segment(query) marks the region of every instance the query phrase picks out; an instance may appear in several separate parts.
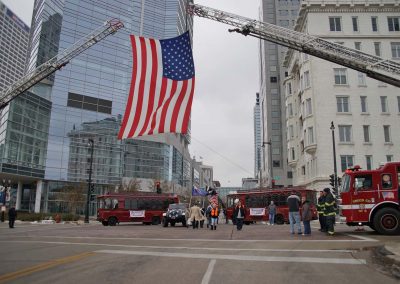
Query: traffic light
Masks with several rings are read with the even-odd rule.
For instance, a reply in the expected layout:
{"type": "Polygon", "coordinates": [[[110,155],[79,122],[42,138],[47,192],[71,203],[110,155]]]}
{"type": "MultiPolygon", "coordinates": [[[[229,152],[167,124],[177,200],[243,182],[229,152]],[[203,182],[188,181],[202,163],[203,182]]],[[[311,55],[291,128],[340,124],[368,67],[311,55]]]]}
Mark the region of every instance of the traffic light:
{"type": "Polygon", "coordinates": [[[330,184],[334,189],[335,185],[335,176],[336,175],[332,174],[328,177],[330,177],[330,184]]]}
{"type": "Polygon", "coordinates": [[[91,202],[95,201],[95,199],[96,195],[91,194],[90,196],[90,200],[91,202]]]}
{"type": "Polygon", "coordinates": [[[156,190],[157,194],[161,194],[161,190],[162,191],[160,186],[160,182],[157,181],[156,184],[156,190]]]}
{"type": "Polygon", "coordinates": [[[96,185],[92,184],[90,186],[90,193],[94,193],[94,190],[95,186],[96,185]]]}
{"type": "Polygon", "coordinates": [[[341,183],[342,179],[338,177],[337,180],[338,186],[341,186],[341,183]]]}

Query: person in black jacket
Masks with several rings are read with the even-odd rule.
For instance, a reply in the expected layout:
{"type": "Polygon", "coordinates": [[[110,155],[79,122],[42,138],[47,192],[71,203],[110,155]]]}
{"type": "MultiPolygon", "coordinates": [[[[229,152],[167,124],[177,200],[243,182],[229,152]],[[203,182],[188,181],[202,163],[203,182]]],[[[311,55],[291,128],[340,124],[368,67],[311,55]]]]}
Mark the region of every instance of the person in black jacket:
{"type": "Polygon", "coordinates": [[[239,200],[235,208],[233,215],[233,223],[236,224],[237,228],[238,232],[239,231],[242,229],[243,223],[245,216],[245,212],[244,208],[239,200]]]}
{"type": "Polygon", "coordinates": [[[326,227],[328,235],[333,236],[335,232],[334,230],[335,218],[336,214],[335,210],[336,202],[329,188],[325,188],[324,190],[325,202],[324,213],[326,220],[326,227]]]}
{"type": "Polygon", "coordinates": [[[326,219],[324,215],[325,203],[325,197],[323,191],[320,192],[320,196],[318,199],[317,210],[319,219],[320,227],[319,231],[323,232],[327,232],[326,225],[326,219]]]}
{"type": "Polygon", "coordinates": [[[300,222],[300,198],[297,194],[296,191],[292,191],[290,196],[289,196],[287,200],[289,212],[289,214],[290,230],[291,234],[295,234],[295,224],[297,227],[297,232],[300,236],[302,234],[302,230],[300,222]]]}
{"type": "Polygon", "coordinates": [[[14,223],[17,216],[17,213],[14,207],[11,207],[9,210],[8,214],[9,220],[9,228],[14,228],[14,223]]]}

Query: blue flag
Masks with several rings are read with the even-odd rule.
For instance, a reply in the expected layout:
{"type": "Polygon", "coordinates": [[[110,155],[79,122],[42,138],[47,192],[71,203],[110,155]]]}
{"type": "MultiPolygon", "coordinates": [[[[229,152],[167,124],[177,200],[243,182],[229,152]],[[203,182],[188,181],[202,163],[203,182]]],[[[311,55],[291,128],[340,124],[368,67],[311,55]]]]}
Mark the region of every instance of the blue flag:
{"type": "Polygon", "coordinates": [[[206,190],[203,188],[198,188],[194,186],[193,185],[192,192],[192,196],[206,196],[207,194],[206,190]]]}

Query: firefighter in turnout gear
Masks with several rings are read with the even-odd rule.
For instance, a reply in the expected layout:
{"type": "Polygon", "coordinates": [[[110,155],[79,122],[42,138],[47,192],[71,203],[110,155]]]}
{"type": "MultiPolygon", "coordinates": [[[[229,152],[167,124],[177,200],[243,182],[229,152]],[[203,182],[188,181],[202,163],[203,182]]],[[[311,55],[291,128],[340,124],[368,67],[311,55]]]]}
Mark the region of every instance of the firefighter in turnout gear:
{"type": "Polygon", "coordinates": [[[319,219],[320,227],[319,231],[323,232],[327,232],[326,227],[326,219],[324,215],[325,205],[325,199],[324,192],[322,191],[320,191],[320,195],[318,199],[317,210],[319,219]]]}
{"type": "Polygon", "coordinates": [[[334,231],[335,215],[336,215],[335,208],[335,204],[336,202],[329,188],[325,188],[324,191],[324,197],[325,201],[324,206],[325,204],[324,213],[326,223],[326,227],[328,235],[334,235],[334,231]]]}

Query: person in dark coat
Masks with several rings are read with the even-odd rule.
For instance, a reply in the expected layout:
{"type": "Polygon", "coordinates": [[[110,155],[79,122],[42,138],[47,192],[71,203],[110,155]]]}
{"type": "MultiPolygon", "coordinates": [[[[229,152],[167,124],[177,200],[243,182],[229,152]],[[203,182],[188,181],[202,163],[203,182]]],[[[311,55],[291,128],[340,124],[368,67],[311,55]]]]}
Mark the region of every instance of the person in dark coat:
{"type": "Polygon", "coordinates": [[[312,215],[310,207],[310,204],[308,200],[306,200],[306,197],[302,197],[302,218],[304,227],[304,231],[303,235],[310,235],[311,233],[311,229],[310,222],[312,219],[312,215]]]}
{"type": "Polygon", "coordinates": [[[239,231],[242,229],[243,223],[245,216],[245,212],[244,208],[239,200],[236,206],[233,214],[233,218],[234,222],[232,223],[236,224],[237,228],[238,232],[239,231]]]}
{"type": "Polygon", "coordinates": [[[324,215],[325,205],[325,197],[323,191],[320,191],[320,196],[318,199],[317,209],[318,213],[319,220],[320,224],[320,228],[319,231],[323,232],[327,232],[326,225],[326,219],[324,215]]]}
{"type": "Polygon", "coordinates": [[[14,228],[14,223],[17,216],[17,213],[14,207],[11,207],[9,210],[8,214],[9,218],[9,228],[14,228]]]}
{"type": "Polygon", "coordinates": [[[324,210],[324,214],[326,222],[326,227],[328,235],[333,236],[335,232],[334,230],[335,218],[336,214],[335,209],[336,203],[335,199],[332,194],[330,189],[325,187],[324,192],[325,201],[324,206],[325,204],[324,210]]]}

